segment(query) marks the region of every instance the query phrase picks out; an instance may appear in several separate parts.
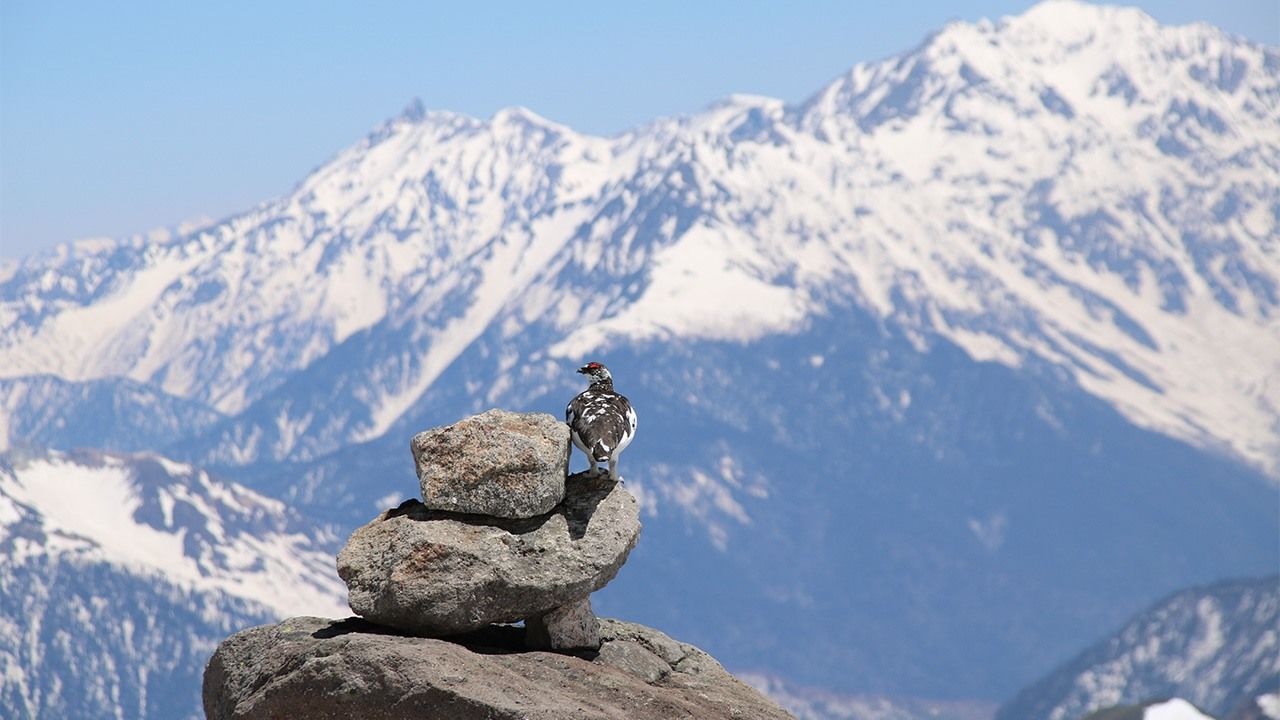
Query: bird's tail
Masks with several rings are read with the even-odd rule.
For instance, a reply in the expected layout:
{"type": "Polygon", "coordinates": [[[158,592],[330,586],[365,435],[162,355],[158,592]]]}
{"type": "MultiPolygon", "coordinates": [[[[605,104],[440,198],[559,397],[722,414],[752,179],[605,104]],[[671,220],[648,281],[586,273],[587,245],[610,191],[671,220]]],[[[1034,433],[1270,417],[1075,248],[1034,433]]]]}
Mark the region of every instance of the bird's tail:
{"type": "Polygon", "coordinates": [[[601,442],[599,441],[592,447],[591,452],[592,458],[597,462],[608,462],[610,458],[610,450],[601,442]]]}

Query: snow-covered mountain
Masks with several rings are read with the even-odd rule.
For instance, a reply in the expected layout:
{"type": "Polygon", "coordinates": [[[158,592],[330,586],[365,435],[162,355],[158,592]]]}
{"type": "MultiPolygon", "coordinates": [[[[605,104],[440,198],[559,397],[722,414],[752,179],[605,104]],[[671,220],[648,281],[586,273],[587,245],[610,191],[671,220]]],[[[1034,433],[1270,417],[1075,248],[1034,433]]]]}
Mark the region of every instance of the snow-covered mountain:
{"type": "Polygon", "coordinates": [[[280,503],[236,485],[215,480],[203,471],[153,455],[13,451],[0,456],[0,678],[0,705],[6,717],[119,718],[199,717],[199,681],[210,652],[226,635],[246,626],[301,613],[344,616],[345,594],[332,566],[333,537],[309,527],[280,503]]]}
{"type": "Polygon", "coordinates": [[[1202,25],[1164,28],[1139,11],[1054,0],[1000,23],[952,24],[909,53],[856,68],[796,107],[766,98],[735,97],[688,117],[665,120],[615,138],[587,137],[521,109],[504,110],[487,121],[413,107],[313,173],[291,194],[205,230],[162,244],[95,242],[28,259],[0,291],[0,371],[6,378],[47,372],[72,381],[125,376],[231,415],[269,403],[269,415],[235,422],[212,440],[211,460],[313,459],[330,447],[382,436],[485,328],[501,326],[511,337],[540,334],[511,365],[538,355],[573,358],[625,342],[700,338],[746,340],[799,328],[847,299],[918,334],[945,336],[977,359],[1019,366],[1033,358],[1055,363],[1137,423],[1205,447],[1220,447],[1271,473],[1279,472],[1280,372],[1280,256],[1275,208],[1280,199],[1280,54],[1202,25]],[[337,353],[345,360],[337,396],[301,397],[286,384],[312,386],[337,353]],[[381,353],[342,351],[352,342],[374,343],[381,353]]]}
{"type": "Polygon", "coordinates": [[[1259,698],[1280,691],[1280,577],[1225,582],[1180,592],[1138,615],[1113,634],[1027,688],[997,713],[997,720],[1072,720],[1103,708],[1140,703],[1155,698],[1179,697],[1219,718],[1233,715],[1237,710],[1254,706],[1259,698]]]}
{"type": "Polygon", "coordinates": [[[1280,53],[1204,26],[1164,27],[1138,11],[1055,0],[1003,21],[950,25],[905,54],[854,68],[799,105],[742,95],[608,139],[583,135],[518,108],[481,120],[412,106],[305,178],[292,193],[201,230],[166,239],[74,243],[0,270],[0,428],[0,441],[145,450],[210,468],[346,529],[417,489],[404,441],[415,431],[493,406],[558,412],[579,386],[572,370],[584,356],[605,360],[641,414],[641,430],[621,469],[646,506],[646,536],[623,575],[599,597],[598,610],[656,625],[709,648],[725,662],[843,691],[997,700],[1159,595],[1187,585],[1276,567],[1280,462],[1280,53]]]}

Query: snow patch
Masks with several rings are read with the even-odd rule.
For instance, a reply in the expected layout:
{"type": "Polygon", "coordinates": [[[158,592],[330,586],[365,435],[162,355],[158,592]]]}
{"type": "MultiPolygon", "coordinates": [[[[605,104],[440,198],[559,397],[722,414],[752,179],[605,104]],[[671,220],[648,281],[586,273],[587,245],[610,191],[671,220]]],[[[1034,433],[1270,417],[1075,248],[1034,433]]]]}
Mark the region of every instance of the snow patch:
{"type": "Polygon", "coordinates": [[[651,280],[641,296],[614,315],[583,327],[549,349],[552,357],[574,357],[600,349],[616,336],[632,341],[682,339],[703,339],[747,342],[772,334],[797,329],[809,313],[810,304],[796,289],[768,282],[756,268],[766,264],[750,239],[731,229],[699,225],[689,230],[679,241],[658,253],[649,276],[651,280]]]}
{"type": "Polygon", "coordinates": [[[1280,720],[1280,693],[1268,693],[1260,696],[1256,698],[1256,703],[1258,707],[1269,720],[1280,720]]]}
{"type": "Polygon", "coordinates": [[[1204,714],[1192,704],[1180,698],[1176,698],[1165,702],[1151,705],[1146,708],[1143,715],[1143,720],[1214,720],[1211,716],[1204,714]]]}

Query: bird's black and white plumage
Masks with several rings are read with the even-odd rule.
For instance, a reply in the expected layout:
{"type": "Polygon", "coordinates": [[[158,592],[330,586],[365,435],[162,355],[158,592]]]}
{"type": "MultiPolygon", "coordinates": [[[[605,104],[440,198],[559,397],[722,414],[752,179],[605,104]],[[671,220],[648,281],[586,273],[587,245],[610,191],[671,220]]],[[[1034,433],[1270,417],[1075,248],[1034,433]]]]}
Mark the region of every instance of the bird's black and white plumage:
{"type": "Polygon", "coordinates": [[[628,446],[634,437],[637,425],[637,416],[628,399],[614,390],[611,374],[605,366],[597,362],[590,362],[576,371],[588,376],[591,385],[566,406],[566,422],[570,429],[573,443],[588,456],[589,470],[594,472],[598,463],[608,463],[610,479],[617,480],[617,458],[628,446]]]}

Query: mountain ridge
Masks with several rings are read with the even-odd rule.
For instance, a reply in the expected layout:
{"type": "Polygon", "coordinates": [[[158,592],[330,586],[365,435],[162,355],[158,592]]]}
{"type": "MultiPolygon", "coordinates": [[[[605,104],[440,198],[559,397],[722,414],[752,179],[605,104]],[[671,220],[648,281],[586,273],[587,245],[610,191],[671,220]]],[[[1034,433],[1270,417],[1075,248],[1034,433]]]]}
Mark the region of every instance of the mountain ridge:
{"type": "MultiPolygon", "coordinates": [[[[952,24],[906,55],[856,67],[801,104],[740,96],[612,138],[588,137],[514,107],[486,121],[412,106],[315,171],[290,193],[204,231],[160,246],[119,244],[56,267],[20,269],[0,290],[0,350],[11,378],[41,368],[72,381],[121,374],[237,415],[358,333],[401,324],[426,340],[421,361],[364,365],[349,405],[363,406],[340,441],[365,441],[382,434],[490,321],[529,323],[539,299],[560,338],[547,349],[554,357],[613,344],[676,337],[747,340],[790,329],[828,306],[822,295],[834,291],[922,333],[947,336],[977,358],[1016,366],[1038,356],[1070,368],[1085,391],[1107,398],[1137,423],[1244,459],[1276,474],[1280,392],[1266,383],[1280,351],[1274,332],[1280,260],[1265,239],[1275,223],[1264,214],[1280,190],[1244,179],[1259,169],[1280,170],[1280,85],[1266,74],[1280,55],[1204,27],[1162,28],[1138,11],[1053,2],[1001,23],[952,24]],[[1211,159],[1227,190],[1210,199],[1231,234],[1182,215],[1204,192],[1179,186],[1211,159]],[[1135,70],[1135,32],[1188,68],[1184,74],[1135,70]],[[1214,349],[1225,345],[1252,359],[1225,376],[1201,371],[1225,361],[1214,349]],[[1048,148],[1036,167],[1005,156],[1020,148],[1048,148]],[[613,227],[612,217],[631,218],[670,204],[646,225],[613,227]],[[65,287],[74,271],[83,287],[40,291],[54,270],[65,287]],[[751,304],[725,307],[713,300],[726,292],[751,304]],[[215,331],[216,345],[192,333],[192,327],[215,331]],[[590,300],[566,295],[585,280],[590,300]],[[234,330],[244,322],[264,328],[254,336],[234,330]],[[1113,65],[1098,68],[1104,41],[1113,65]],[[1081,24],[1105,28],[1076,39],[1081,24]],[[74,347],[107,348],[91,359],[74,347]],[[127,331],[108,317],[133,316],[127,331]],[[1065,81],[1076,70],[1096,81],[1065,81]],[[1209,91],[1187,101],[1188,86],[1209,91]],[[937,156],[908,148],[941,147],[937,156]]],[[[282,423],[307,426],[319,420],[301,411],[282,423]]],[[[285,443],[267,453],[281,460],[295,450],[285,443]]]]}
{"type": "Polygon", "coordinates": [[[1233,579],[1178,591],[1152,604],[1109,636],[1087,648],[1048,675],[1030,685],[999,709],[995,720],[1067,720],[1111,706],[1144,702],[1154,698],[1181,697],[1209,711],[1214,717],[1227,717],[1253,704],[1257,697],[1280,690],[1280,662],[1277,658],[1276,618],[1280,616],[1280,575],[1233,579]]]}
{"type": "Polygon", "coordinates": [[[124,717],[197,718],[201,670],[219,640],[248,624],[262,624],[299,610],[346,615],[330,553],[336,539],[325,529],[312,526],[274,500],[153,453],[60,452],[20,447],[0,454],[0,653],[0,707],[16,716],[79,718],[124,717]]]}
{"type": "Polygon", "coordinates": [[[83,450],[70,452],[22,450],[0,454],[0,539],[20,558],[42,555],[118,565],[136,574],[156,576],[191,591],[216,591],[243,598],[283,614],[307,609],[335,614],[342,611],[340,586],[326,553],[318,550],[338,540],[328,529],[311,527],[281,502],[233,483],[218,480],[204,471],[151,452],[128,454],[83,450]]]}

